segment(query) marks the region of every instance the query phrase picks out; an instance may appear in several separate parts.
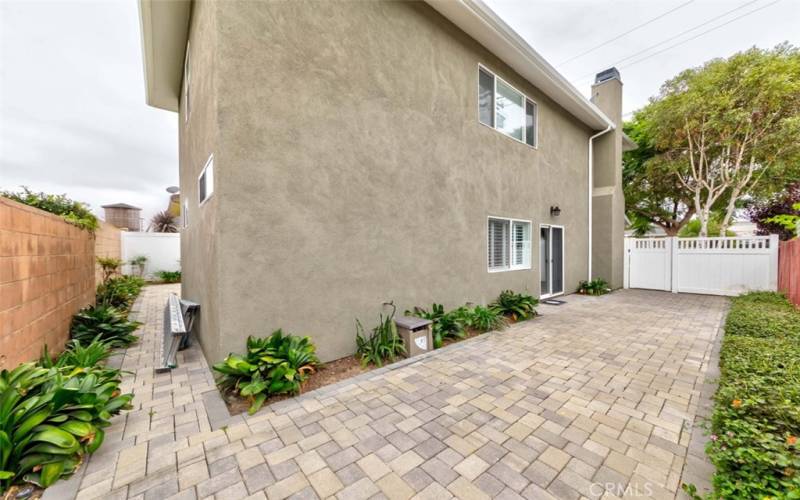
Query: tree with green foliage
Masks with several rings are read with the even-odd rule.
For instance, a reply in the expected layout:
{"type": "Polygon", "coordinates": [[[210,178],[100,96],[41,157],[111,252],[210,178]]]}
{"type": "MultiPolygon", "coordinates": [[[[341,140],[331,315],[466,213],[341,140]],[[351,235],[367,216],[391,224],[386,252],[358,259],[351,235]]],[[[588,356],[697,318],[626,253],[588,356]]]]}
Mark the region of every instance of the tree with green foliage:
{"type": "Polygon", "coordinates": [[[691,195],[669,169],[663,168],[662,164],[653,160],[657,153],[652,138],[648,136],[644,122],[635,119],[624,124],[624,132],[639,145],[637,149],[625,152],[623,156],[623,188],[625,196],[626,214],[637,236],[644,236],[654,224],[662,228],[668,236],[675,236],[686,223],[690,221],[695,211],[691,201],[691,195]]]}
{"type": "MultiPolygon", "coordinates": [[[[700,223],[700,236],[708,236],[708,225],[714,210],[721,209],[720,231],[724,234],[730,225],[737,205],[744,197],[761,197],[781,189],[798,174],[800,166],[800,70],[800,50],[785,42],[770,50],[753,48],[726,59],[715,59],[699,67],[686,70],[664,84],[658,96],[636,114],[633,121],[655,154],[644,162],[649,182],[644,188],[675,190],[675,196],[661,199],[686,204],[685,211],[692,210],[700,223]],[[665,185],[660,184],[666,179],[672,179],[665,185]]],[[[657,200],[659,195],[647,193],[657,200]]]]}

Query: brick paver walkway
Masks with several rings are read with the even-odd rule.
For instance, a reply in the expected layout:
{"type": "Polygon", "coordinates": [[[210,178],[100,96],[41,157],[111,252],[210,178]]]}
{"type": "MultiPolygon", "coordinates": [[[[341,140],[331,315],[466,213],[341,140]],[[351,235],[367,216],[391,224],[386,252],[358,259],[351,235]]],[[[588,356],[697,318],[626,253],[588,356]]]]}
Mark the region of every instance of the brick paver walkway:
{"type": "Polygon", "coordinates": [[[134,391],[136,409],[116,418],[101,449],[82,466],[80,475],[47,491],[50,498],[215,498],[229,500],[249,498],[412,498],[605,498],[628,497],[673,498],[678,494],[701,388],[726,302],[724,298],[628,290],[597,298],[569,296],[564,306],[540,306],[542,317],[361,376],[267,407],[252,417],[229,417],[221,404],[206,363],[196,347],[180,353],[180,367],[168,374],[153,374],[154,354],[161,337],[162,306],[173,286],[149,286],[138,303],[142,340],[124,353],[125,389],[134,391]]]}

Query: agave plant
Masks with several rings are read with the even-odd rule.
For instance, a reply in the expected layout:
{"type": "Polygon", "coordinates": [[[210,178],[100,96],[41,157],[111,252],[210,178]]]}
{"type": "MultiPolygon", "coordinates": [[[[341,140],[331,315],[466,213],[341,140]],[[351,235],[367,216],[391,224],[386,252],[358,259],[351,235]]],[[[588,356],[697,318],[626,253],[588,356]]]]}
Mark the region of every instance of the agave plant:
{"type": "Polygon", "coordinates": [[[176,218],[173,214],[166,210],[155,214],[151,219],[150,226],[153,232],[162,233],[178,233],[178,228],[176,218]]]}
{"type": "Polygon", "coordinates": [[[115,308],[101,305],[82,309],[73,317],[70,329],[72,339],[88,345],[95,340],[103,341],[112,347],[125,347],[135,342],[138,338],[131,333],[137,329],[140,323],[127,320],[126,316],[115,308]]]}
{"type": "Polygon", "coordinates": [[[82,454],[94,452],[102,443],[104,438],[103,428],[109,425],[111,416],[129,407],[132,395],[119,393],[120,371],[111,369],[68,366],[46,368],[32,363],[25,363],[10,371],[0,371],[0,484],[4,490],[11,484],[21,479],[46,487],[61,477],[70,475],[80,462],[82,454]]]}
{"type": "Polygon", "coordinates": [[[538,300],[527,294],[518,294],[510,290],[506,290],[501,292],[497,300],[489,306],[501,315],[510,317],[515,321],[529,319],[537,314],[535,307],[538,303],[538,300]]]}
{"type": "Polygon", "coordinates": [[[236,393],[247,398],[252,402],[248,413],[255,413],[262,406],[268,395],[286,393],[294,394],[300,392],[303,383],[319,361],[315,353],[315,348],[309,338],[285,334],[279,328],[268,338],[247,337],[247,354],[243,356],[231,354],[220,363],[215,364],[212,368],[221,374],[217,383],[223,390],[236,393]]]}
{"type": "Polygon", "coordinates": [[[356,318],[356,335],[357,353],[360,357],[362,365],[365,366],[371,363],[379,367],[387,360],[394,362],[397,356],[406,353],[402,340],[398,335],[394,318],[397,306],[390,302],[385,304],[392,308],[391,313],[384,318],[383,314],[380,315],[379,324],[373,328],[370,334],[366,333],[360,321],[356,318]]]}

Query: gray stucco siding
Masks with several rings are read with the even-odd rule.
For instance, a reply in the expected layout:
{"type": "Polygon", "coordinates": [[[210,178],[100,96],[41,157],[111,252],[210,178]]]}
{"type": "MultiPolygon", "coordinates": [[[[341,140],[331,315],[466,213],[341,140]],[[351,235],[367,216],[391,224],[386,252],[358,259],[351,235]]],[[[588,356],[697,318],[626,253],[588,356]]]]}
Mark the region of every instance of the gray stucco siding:
{"type": "MultiPolygon", "coordinates": [[[[451,308],[467,302],[488,304],[503,288],[539,294],[539,224],[551,223],[566,226],[566,290],[571,292],[587,272],[587,141],[590,131],[478,44],[423,3],[388,2],[224,2],[218,4],[215,74],[218,134],[215,149],[216,247],[207,257],[217,261],[218,294],[207,293],[208,308],[214,310],[219,342],[206,341],[215,334],[201,334],[205,351],[212,363],[231,351],[242,351],[247,334],[265,335],[277,328],[312,336],[324,361],[353,353],[356,317],[367,327],[374,326],[383,301],[394,300],[399,310],[438,301],[451,308]],[[538,103],[538,150],[478,123],[477,94],[479,64],[483,64],[538,103]],[[532,269],[491,273],[487,271],[487,216],[532,220],[532,269]],[[562,216],[551,219],[549,206],[560,205],[562,216]]],[[[187,245],[205,235],[188,232],[187,245]]]]}

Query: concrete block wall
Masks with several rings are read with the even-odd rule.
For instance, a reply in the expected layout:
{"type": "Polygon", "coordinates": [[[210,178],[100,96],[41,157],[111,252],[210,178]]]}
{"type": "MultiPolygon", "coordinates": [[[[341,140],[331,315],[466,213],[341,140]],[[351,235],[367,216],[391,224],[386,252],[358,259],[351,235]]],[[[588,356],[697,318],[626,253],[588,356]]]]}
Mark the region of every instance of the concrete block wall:
{"type": "Polygon", "coordinates": [[[95,239],[92,233],[69,224],[59,217],[0,197],[0,368],[12,368],[22,362],[38,358],[45,343],[53,354],[61,351],[68,338],[71,317],[81,308],[94,302],[95,280],[94,247],[95,239]]]}
{"type": "MultiPolygon", "coordinates": [[[[107,222],[100,222],[100,225],[95,232],[95,241],[94,248],[96,257],[104,257],[121,258],[121,230],[115,226],[107,222]]],[[[102,283],[102,269],[99,265],[95,263],[95,285],[102,283]]]]}

